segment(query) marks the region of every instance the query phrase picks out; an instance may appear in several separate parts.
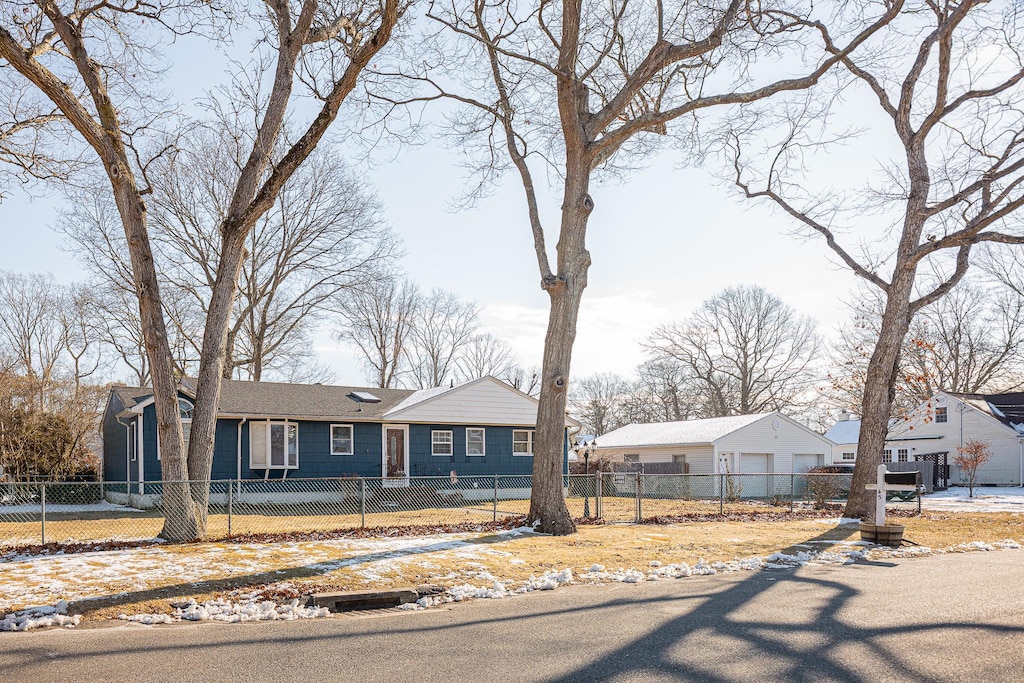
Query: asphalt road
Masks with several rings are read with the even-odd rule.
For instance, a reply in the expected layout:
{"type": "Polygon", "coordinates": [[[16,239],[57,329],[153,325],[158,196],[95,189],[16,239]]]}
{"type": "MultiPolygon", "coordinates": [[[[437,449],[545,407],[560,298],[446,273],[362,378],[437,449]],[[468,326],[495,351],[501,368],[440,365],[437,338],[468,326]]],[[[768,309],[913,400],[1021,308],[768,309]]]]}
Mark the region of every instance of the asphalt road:
{"type": "Polygon", "coordinates": [[[480,600],[421,612],[388,612],[311,621],[230,625],[210,624],[152,627],[125,625],[0,635],[0,679],[7,681],[412,681],[993,681],[1024,681],[1024,550],[1006,550],[837,567],[815,567],[663,581],[637,585],[578,586],[495,601],[480,600]]]}

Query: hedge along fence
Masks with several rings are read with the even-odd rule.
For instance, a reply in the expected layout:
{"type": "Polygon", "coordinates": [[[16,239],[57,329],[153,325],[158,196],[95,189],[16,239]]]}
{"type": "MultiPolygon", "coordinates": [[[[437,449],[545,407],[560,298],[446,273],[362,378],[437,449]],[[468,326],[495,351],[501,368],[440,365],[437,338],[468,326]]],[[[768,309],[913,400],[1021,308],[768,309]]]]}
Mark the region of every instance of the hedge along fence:
{"type": "MultiPolygon", "coordinates": [[[[441,527],[467,523],[482,523],[528,513],[532,482],[529,476],[489,475],[479,476],[249,480],[219,480],[209,482],[208,535],[213,538],[244,534],[330,531],[374,527],[428,526],[441,527]]],[[[771,502],[792,508],[796,503],[845,499],[849,486],[850,474],[649,474],[601,472],[588,475],[565,475],[563,492],[573,517],[602,517],[607,521],[635,522],[651,516],[679,514],[685,503],[700,502],[705,509],[724,512],[727,504],[749,501],[771,502]]],[[[0,546],[56,541],[129,540],[154,538],[163,527],[162,482],[102,482],[98,483],[0,483],[0,546]]]]}

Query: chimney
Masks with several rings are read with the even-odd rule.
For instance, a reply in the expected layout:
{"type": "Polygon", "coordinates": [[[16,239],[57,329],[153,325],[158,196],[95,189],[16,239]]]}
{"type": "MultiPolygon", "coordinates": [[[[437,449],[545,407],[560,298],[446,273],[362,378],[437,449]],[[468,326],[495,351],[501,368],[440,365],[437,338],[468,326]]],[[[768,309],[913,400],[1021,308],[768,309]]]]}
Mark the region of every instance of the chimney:
{"type": "Polygon", "coordinates": [[[839,415],[839,421],[841,422],[850,421],[851,413],[847,410],[842,410],[839,415]]]}

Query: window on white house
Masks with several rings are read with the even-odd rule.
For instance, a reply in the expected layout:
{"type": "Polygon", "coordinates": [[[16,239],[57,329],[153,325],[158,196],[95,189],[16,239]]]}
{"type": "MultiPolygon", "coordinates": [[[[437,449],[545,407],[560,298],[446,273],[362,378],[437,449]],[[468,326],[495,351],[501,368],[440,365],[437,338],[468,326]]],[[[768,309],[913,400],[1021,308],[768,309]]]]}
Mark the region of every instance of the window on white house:
{"type": "Polygon", "coordinates": [[[533,448],[534,430],[513,430],[513,456],[533,456],[533,448]]]}
{"type": "MultiPolygon", "coordinates": [[[[194,406],[191,402],[183,398],[179,398],[179,411],[181,420],[184,439],[184,452],[187,454],[189,446],[194,406]]],[[[158,450],[158,460],[159,458],[159,448],[158,450]]]]}
{"type": "Polygon", "coordinates": [[[856,458],[856,452],[843,452],[841,458],[845,461],[854,461],[856,458]]]}
{"type": "Polygon", "coordinates": [[[354,451],[353,430],[353,425],[336,424],[331,426],[331,455],[353,455],[354,451]]]}
{"type": "Polygon", "coordinates": [[[882,457],[882,463],[892,463],[892,449],[884,449],[882,457]]]}
{"type": "Polygon", "coordinates": [[[250,469],[298,469],[298,424],[286,422],[255,421],[249,423],[250,437],[250,469]]]}
{"type": "Polygon", "coordinates": [[[897,454],[898,462],[908,462],[908,449],[902,448],[903,449],[898,449],[897,454]]]}
{"type": "Polygon", "coordinates": [[[936,423],[948,423],[948,407],[940,407],[936,408],[935,415],[935,419],[936,423]]]}
{"type": "Polygon", "coordinates": [[[453,455],[453,432],[450,430],[432,430],[431,451],[433,456],[449,456],[453,455]]]}
{"type": "Polygon", "coordinates": [[[624,462],[631,463],[639,463],[639,454],[624,454],[623,459],[624,457],[624,462]]]}
{"type": "Polygon", "coordinates": [[[481,456],[485,455],[485,428],[466,428],[466,454],[470,456],[481,456]]]}

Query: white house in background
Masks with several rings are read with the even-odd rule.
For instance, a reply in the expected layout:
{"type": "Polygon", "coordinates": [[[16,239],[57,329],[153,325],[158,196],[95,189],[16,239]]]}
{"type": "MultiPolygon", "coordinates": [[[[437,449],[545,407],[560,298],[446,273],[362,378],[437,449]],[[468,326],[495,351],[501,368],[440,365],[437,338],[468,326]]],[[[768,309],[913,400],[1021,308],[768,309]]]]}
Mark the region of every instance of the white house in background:
{"type": "Polygon", "coordinates": [[[758,414],[664,423],[632,424],[597,437],[593,446],[594,456],[610,460],[643,463],[657,463],[670,462],[685,463],[685,471],[691,474],[726,473],[784,473],[797,472],[830,462],[834,443],[807,427],[777,412],[758,414]]]}
{"type": "Polygon", "coordinates": [[[988,442],[992,453],[992,459],[978,470],[976,482],[985,485],[1021,485],[1024,478],[1024,392],[1000,394],[958,394],[938,392],[905,417],[894,420],[888,434],[883,461],[913,460],[916,453],[947,451],[951,483],[965,483],[966,479],[952,461],[960,446],[967,441],[974,439],[988,442]]]}
{"type": "Polygon", "coordinates": [[[842,411],[837,422],[824,436],[834,443],[832,464],[855,463],[856,459],[860,425],[860,419],[854,419],[848,411],[842,411]]]}
{"type": "MultiPolygon", "coordinates": [[[[1024,392],[1000,394],[958,394],[938,392],[907,415],[892,419],[882,458],[883,462],[903,462],[917,460],[919,455],[945,452],[950,469],[949,483],[958,484],[966,482],[962,472],[955,466],[953,459],[964,442],[975,439],[987,442],[992,450],[992,459],[980,468],[976,479],[977,483],[991,485],[1021,485],[1024,480],[1024,392]]],[[[855,460],[860,420],[843,420],[842,415],[835,426],[825,434],[836,443],[833,462],[838,463],[846,461],[843,453],[853,452],[855,460]]]]}

